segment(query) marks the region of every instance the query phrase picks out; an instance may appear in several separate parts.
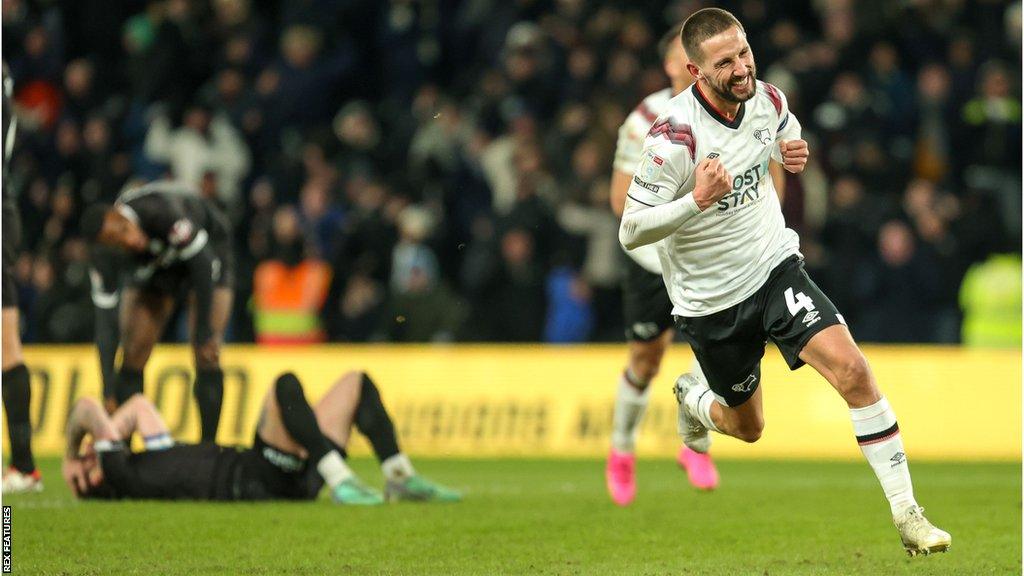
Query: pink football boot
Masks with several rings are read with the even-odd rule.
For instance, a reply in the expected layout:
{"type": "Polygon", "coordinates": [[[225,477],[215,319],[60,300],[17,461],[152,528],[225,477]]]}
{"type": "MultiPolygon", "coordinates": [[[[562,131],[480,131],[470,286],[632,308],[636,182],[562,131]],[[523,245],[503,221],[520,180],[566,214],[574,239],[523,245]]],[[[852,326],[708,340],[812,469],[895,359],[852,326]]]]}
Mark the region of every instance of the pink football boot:
{"type": "Polygon", "coordinates": [[[635,454],[621,452],[611,449],[606,466],[606,478],[608,490],[614,502],[620,506],[626,506],[632,502],[636,494],[635,470],[636,458],[635,454]]]}
{"type": "MultiPolygon", "coordinates": [[[[709,454],[702,454],[694,451],[684,445],[678,453],[677,460],[680,467],[686,470],[690,483],[696,488],[704,490],[713,490],[718,486],[719,476],[716,468],[709,454]]],[[[611,463],[609,461],[609,470],[611,463]]]]}

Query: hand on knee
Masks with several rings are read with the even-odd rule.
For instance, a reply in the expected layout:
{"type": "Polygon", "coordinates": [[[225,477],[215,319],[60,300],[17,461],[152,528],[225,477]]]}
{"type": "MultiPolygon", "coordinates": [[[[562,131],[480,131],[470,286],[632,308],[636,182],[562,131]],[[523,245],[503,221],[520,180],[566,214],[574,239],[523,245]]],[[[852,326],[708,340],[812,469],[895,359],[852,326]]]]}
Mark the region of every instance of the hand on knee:
{"type": "Polygon", "coordinates": [[[149,356],[150,350],[148,346],[126,344],[122,346],[123,355],[122,368],[127,368],[132,370],[143,371],[149,356]]]}
{"type": "Polygon", "coordinates": [[[212,340],[200,345],[194,345],[194,356],[197,369],[206,370],[212,370],[219,369],[220,365],[220,343],[214,340],[212,340]]]}

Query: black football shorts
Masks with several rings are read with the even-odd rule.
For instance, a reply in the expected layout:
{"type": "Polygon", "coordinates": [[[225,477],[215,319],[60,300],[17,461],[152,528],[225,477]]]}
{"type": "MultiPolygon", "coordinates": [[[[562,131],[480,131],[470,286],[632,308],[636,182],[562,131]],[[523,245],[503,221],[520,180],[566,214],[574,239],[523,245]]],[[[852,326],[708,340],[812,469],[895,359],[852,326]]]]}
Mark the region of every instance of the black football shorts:
{"type": "Polygon", "coordinates": [[[673,326],[672,305],[661,275],[649,272],[632,259],[627,257],[626,274],[623,281],[623,295],[625,332],[627,341],[649,342],[656,339],[673,326]]]}
{"type": "Polygon", "coordinates": [[[792,371],[805,364],[798,356],[811,337],[827,327],[846,323],[834,305],[806,273],[802,259],[795,254],[773,269],[768,279],[760,289],[741,303],[704,317],[676,317],[676,323],[682,335],[691,345],[712,390],[719,400],[732,407],[743,404],[754,392],[760,383],[760,362],[769,339],[776,344],[792,371]]]}

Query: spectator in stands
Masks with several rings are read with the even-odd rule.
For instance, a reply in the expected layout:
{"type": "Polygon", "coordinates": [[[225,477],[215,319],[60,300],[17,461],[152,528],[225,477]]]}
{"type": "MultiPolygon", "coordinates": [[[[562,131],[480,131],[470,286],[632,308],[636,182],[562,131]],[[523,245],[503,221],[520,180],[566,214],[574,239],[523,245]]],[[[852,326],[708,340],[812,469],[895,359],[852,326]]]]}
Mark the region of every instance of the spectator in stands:
{"type": "Polygon", "coordinates": [[[400,240],[393,250],[391,270],[391,296],[386,304],[381,318],[380,335],[383,339],[401,342],[445,342],[454,340],[467,315],[464,303],[457,297],[440,277],[438,264],[436,256],[426,243],[433,231],[434,224],[432,215],[422,207],[413,205],[404,208],[398,217],[400,240]]]}
{"type": "Polygon", "coordinates": [[[264,261],[256,267],[253,285],[255,314],[256,342],[271,344],[282,343],[307,343],[320,342],[325,339],[325,333],[320,323],[320,311],[326,299],[331,280],[331,269],[325,262],[311,255],[299,218],[293,207],[282,207],[275,212],[273,222],[272,257],[264,261]]]}
{"type": "MultiPolygon", "coordinates": [[[[656,33],[690,14],[693,2],[625,4],[602,1],[421,3],[196,1],[78,2],[9,2],[4,5],[3,49],[14,79],[19,138],[5,181],[19,197],[29,269],[39,269],[38,283],[22,273],[19,290],[40,292],[25,314],[27,327],[74,326],[69,308],[53,307],[77,232],[67,224],[67,210],[114,197],[130,179],[174,175],[227,204],[238,230],[239,293],[233,327],[250,326],[249,293],[262,261],[282,262],[298,253],[323,259],[330,269],[330,288],[320,312],[330,338],[359,341],[390,335],[380,329],[385,306],[455,285],[472,318],[452,334],[458,339],[533,340],[543,339],[547,320],[572,310],[572,338],[618,338],[622,332],[608,279],[615,274],[613,220],[593,199],[609,168],[606,154],[626,113],[665,82],[651,44],[656,33]],[[435,233],[400,250],[399,214],[410,204],[426,208],[435,221],[435,233]],[[309,244],[298,251],[273,233],[275,213],[297,210],[309,244]]],[[[940,292],[928,314],[945,319],[927,335],[907,330],[912,318],[893,315],[894,334],[948,341],[958,320],[952,297],[967,267],[1007,248],[1020,254],[1020,3],[883,3],[816,2],[805,12],[761,0],[737,4],[765,79],[782,87],[812,146],[812,166],[789,184],[784,208],[788,224],[800,230],[805,254],[859,337],[886,304],[863,293],[879,289],[878,270],[916,279],[917,261],[937,261],[940,292]],[[893,218],[902,219],[910,237],[890,225],[879,253],[879,231],[893,218]]]]}
{"type": "Polygon", "coordinates": [[[250,169],[250,154],[247,146],[228,118],[222,114],[215,114],[204,104],[197,102],[185,110],[181,126],[172,130],[170,119],[161,113],[152,122],[145,144],[146,153],[152,161],[169,164],[172,177],[196,189],[200,188],[204,175],[211,172],[216,179],[217,201],[235,221],[239,218],[242,208],[240,194],[241,182],[250,169]]]}
{"type": "Polygon", "coordinates": [[[871,303],[861,308],[866,310],[859,325],[858,335],[863,334],[864,339],[877,342],[926,342],[935,340],[935,318],[933,314],[940,289],[940,273],[937,261],[928,253],[920,249],[909,226],[897,219],[884,223],[878,234],[878,256],[859,276],[861,304],[871,303]]]}

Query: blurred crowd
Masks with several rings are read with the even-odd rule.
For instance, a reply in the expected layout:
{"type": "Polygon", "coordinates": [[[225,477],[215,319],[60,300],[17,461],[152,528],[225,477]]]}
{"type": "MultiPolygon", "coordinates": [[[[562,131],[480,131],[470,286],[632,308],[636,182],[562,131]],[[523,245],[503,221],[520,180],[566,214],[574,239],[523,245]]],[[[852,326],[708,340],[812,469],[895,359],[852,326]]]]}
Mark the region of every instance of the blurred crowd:
{"type": "MultiPolygon", "coordinates": [[[[707,1],[471,0],[74,0],[3,0],[3,57],[14,77],[19,139],[5,186],[16,195],[23,221],[23,251],[17,270],[26,342],[90,341],[93,335],[87,247],[77,235],[77,216],[87,203],[113,200],[127,184],[164,177],[182,180],[221,205],[235,225],[239,285],[229,339],[249,342],[298,325],[275,323],[275,311],[302,309],[306,339],[339,341],[613,341],[623,337],[617,221],[607,203],[617,127],[644,96],[668,85],[654,47],[662,33],[707,1]]],[[[810,272],[835,301],[860,340],[957,342],[961,337],[960,285],[969,268],[999,253],[1021,253],[1021,3],[986,0],[743,0],[713,4],[733,11],[745,25],[761,77],[783,90],[803,126],[813,157],[806,174],[788,179],[784,212],[801,237],[810,272]]]]}

